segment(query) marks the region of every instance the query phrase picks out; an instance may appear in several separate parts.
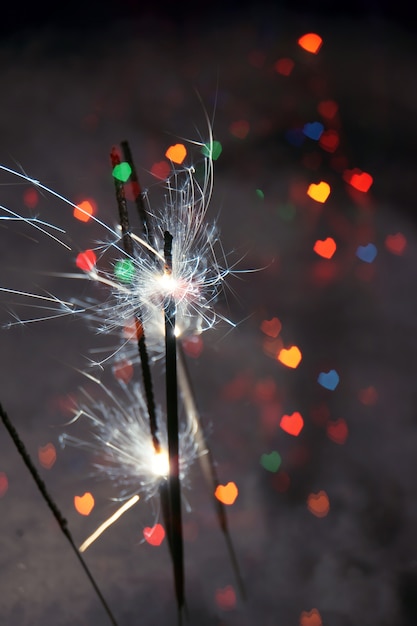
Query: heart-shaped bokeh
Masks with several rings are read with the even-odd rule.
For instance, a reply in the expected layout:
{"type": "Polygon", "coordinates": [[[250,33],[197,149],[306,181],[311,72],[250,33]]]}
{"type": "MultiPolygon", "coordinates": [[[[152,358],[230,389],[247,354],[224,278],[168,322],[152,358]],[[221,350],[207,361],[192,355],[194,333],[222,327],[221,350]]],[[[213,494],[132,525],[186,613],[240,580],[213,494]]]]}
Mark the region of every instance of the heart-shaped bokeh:
{"type": "Polygon", "coordinates": [[[308,496],[307,503],[308,510],[317,517],[324,517],[328,514],[330,507],[329,499],[325,491],[321,490],[316,494],[312,493],[308,496]]]}
{"type": "Polygon", "coordinates": [[[145,527],[143,530],[143,535],[147,543],[153,546],[160,546],[165,537],[165,532],[164,528],[161,524],[157,523],[152,527],[145,527]]]}
{"type": "Polygon", "coordinates": [[[316,240],[313,250],[320,256],[324,258],[329,259],[333,256],[336,250],[336,244],[333,238],[329,237],[324,240],[316,240]]]}
{"type": "Polygon", "coordinates": [[[280,428],[289,434],[294,436],[298,436],[303,428],[304,422],[302,415],[298,412],[295,412],[290,415],[283,415],[280,421],[280,428]]]}
{"type": "Polygon", "coordinates": [[[327,389],[332,391],[336,388],[339,383],[340,379],[338,374],[336,370],[333,369],[327,372],[321,372],[318,377],[318,383],[323,387],[327,389]]]}
{"type": "Polygon", "coordinates": [[[302,355],[300,349],[296,346],[292,346],[286,350],[285,348],[281,349],[278,355],[277,359],[284,365],[288,367],[293,369],[297,368],[302,359],[302,355]]]}
{"type": "Polygon", "coordinates": [[[321,203],[325,203],[330,194],[331,189],[329,183],[322,181],[317,184],[313,183],[309,185],[307,192],[308,196],[317,202],[321,203]]]}
{"type": "Polygon", "coordinates": [[[235,501],[238,495],[238,488],[234,482],[230,482],[225,485],[218,485],[215,491],[215,497],[221,502],[226,505],[232,505],[235,501]]]}
{"type": "Polygon", "coordinates": [[[273,472],[277,472],[281,464],[281,457],[277,451],[273,451],[268,454],[266,453],[262,454],[260,462],[263,467],[268,471],[273,472]]]}
{"type": "Polygon", "coordinates": [[[94,507],[95,502],[94,498],[90,492],[86,492],[83,496],[74,496],[74,504],[75,508],[80,515],[88,516],[94,507]]]}

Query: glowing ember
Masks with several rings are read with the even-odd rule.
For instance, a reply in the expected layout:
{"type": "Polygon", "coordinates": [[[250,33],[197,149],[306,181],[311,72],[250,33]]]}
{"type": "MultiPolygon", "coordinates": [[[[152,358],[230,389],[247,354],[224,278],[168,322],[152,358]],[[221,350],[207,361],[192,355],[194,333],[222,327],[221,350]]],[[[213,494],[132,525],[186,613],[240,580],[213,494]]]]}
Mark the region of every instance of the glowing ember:
{"type": "Polygon", "coordinates": [[[168,455],[166,450],[162,450],[158,453],[155,453],[152,458],[151,463],[151,467],[152,471],[156,476],[165,477],[169,474],[169,460],[168,455]]]}

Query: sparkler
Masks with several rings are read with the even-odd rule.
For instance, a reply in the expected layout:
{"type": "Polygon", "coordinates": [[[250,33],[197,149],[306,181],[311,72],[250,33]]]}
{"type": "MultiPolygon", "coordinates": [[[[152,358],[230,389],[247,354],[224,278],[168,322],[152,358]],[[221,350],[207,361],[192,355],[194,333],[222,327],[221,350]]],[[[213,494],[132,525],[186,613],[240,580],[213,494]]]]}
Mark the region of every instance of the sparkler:
{"type": "MultiPolygon", "coordinates": [[[[174,298],[172,295],[166,299],[164,310],[165,319],[166,385],[166,401],[169,466],[168,495],[168,510],[165,516],[168,523],[168,531],[169,541],[174,568],[174,573],[176,593],[179,610],[181,611],[185,601],[184,593],[183,542],[181,502],[179,442],[178,432],[178,395],[177,372],[177,354],[175,328],[176,324],[176,307],[174,298]]],[[[165,263],[164,272],[169,280],[172,273],[172,235],[166,230],[164,236],[164,251],[165,263]]]]}
{"type": "Polygon", "coordinates": [[[61,531],[67,539],[92,585],[96,594],[97,595],[113,626],[118,626],[114,616],[89,569],[77,548],[68,527],[67,522],[49,493],[44,483],[40,477],[22,441],[4,409],[0,403],[0,417],[15,446],[29,471],[43,498],[58,523],[61,531]]]}
{"type": "MultiPolygon", "coordinates": [[[[177,356],[177,338],[201,333],[213,327],[220,318],[234,326],[232,322],[215,311],[213,305],[231,269],[219,244],[215,226],[206,224],[205,218],[213,187],[212,137],[210,129],[209,143],[205,145],[204,176],[201,184],[193,166],[176,167],[166,182],[166,193],[161,211],[151,209],[147,193],[139,193],[136,204],[144,233],[137,235],[130,226],[123,182],[114,174],[116,194],[120,221],[120,231],[111,228],[95,216],[89,216],[111,237],[97,248],[101,257],[111,250],[115,255],[112,272],[99,267],[96,253],[91,250],[78,254],[77,264],[85,273],[60,275],[90,280],[106,285],[109,291],[108,302],[67,303],[52,296],[36,295],[5,288],[1,290],[49,302],[52,312],[35,320],[77,313],[100,325],[101,332],[120,331],[132,319],[142,370],[144,398],[136,383],[132,390],[125,387],[127,402],[118,400],[109,390],[105,390],[108,402],[102,405],[87,397],[88,402],[79,408],[75,418],[85,417],[91,422],[93,442],[81,442],[70,435],[63,435],[60,442],[74,444],[95,451],[100,447],[105,460],[95,466],[122,487],[121,498],[130,498],[125,510],[136,503],[139,492],[150,498],[159,491],[173,566],[179,619],[185,604],[181,507],[181,484],[185,479],[187,469],[197,456],[201,459],[206,479],[213,496],[218,482],[203,431],[182,351],[177,356]],[[154,400],[148,343],[154,355],[165,352],[166,404],[166,430],[154,400]],[[180,426],[178,407],[179,387],[187,421],[180,426]],[[216,244],[220,251],[224,267],[220,265],[215,250],[216,244]]],[[[71,249],[63,230],[36,218],[22,216],[3,206],[4,214],[0,219],[24,221],[66,248],[71,249]]],[[[228,529],[223,504],[215,500],[220,527],[225,535],[232,562],[242,593],[243,587],[228,529]]],[[[83,213],[83,209],[41,183],[1,165],[2,170],[24,179],[83,213]]],[[[122,148],[134,182],[139,185],[129,145],[123,141],[122,148]]],[[[97,536],[125,511],[123,507],[97,530],[97,536]]],[[[120,165],[118,153],[113,149],[111,156],[113,169],[120,165]]],[[[125,348],[125,341],[106,361],[125,348]]],[[[86,374],[101,386],[100,381],[86,374]]],[[[91,543],[90,537],[83,545],[91,543]]]]}
{"type": "MultiPolygon", "coordinates": [[[[59,436],[62,447],[69,445],[89,451],[93,456],[93,466],[97,471],[97,477],[110,480],[119,488],[119,500],[128,500],[137,493],[145,500],[149,500],[157,496],[161,484],[169,474],[168,438],[166,425],[162,419],[162,411],[157,408],[159,449],[155,450],[147,413],[147,406],[139,384],[127,385],[121,382],[119,394],[112,392],[102,381],[88,373],[84,373],[85,377],[96,385],[104,393],[104,398],[98,402],[87,390],[82,390],[83,398],[74,410],[74,417],[69,424],[82,420],[87,421],[91,435],[91,439],[82,439],[66,432],[59,436]]],[[[179,428],[179,475],[182,483],[186,484],[190,468],[201,453],[196,440],[195,426],[188,421],[179,428]]]]}

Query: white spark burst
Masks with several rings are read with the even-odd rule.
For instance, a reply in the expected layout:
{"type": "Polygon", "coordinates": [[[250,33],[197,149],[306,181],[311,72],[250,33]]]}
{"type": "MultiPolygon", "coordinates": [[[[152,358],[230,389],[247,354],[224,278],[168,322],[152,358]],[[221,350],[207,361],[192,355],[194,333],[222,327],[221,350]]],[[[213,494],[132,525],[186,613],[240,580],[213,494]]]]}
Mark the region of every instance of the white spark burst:
{"type": "MultiPolygon", "coordinates": [[[[101,241],[90,250],[79,253],[77,259],[78,272],[51,274],[63,278],[87,280],[105,286],[107,295],[101,302],[88,297],[82,302],[49,294],[31,293],[1,286],[0,290],[38,302],[43,314],[33,319],[12,321],[7,326],[76,314],[91,323],[100,333],[117,335],[117,346],[97,364],[102,365],[114,357],[132,353],[130,361],[138,362],[137,344],[141,325],[145,333],[147,348],[154,359],[164,353],[164,311],[167,301],[175,304],[176,336],[185,337],[201,333],[211,328],[220,320],[235,325],[216,310],[215,303],[229,274],[236,273],[228,265],[214,224],[206,223],[207,213],[213,190],[213,137],[209,127],[209,141],[205,143],[194,142],[203,154],[199,164],[178,166],[172,163],[172,170],[164,184],[161,203],[151,202],[149,191],[144,193],[148,225],[146,233],[139,235],[132,229],[128,234],[131,244],[131,253],[126,252],[122,244],[123,234],[120,227],[113,228],[94,215],[89,217],[101,230],[101,241]],[[164,235],[167,230],[172,236],[172,262],[167,273],[164,249],[164,235]],[[126,334],[126,328],[133,327],[133,332],[126,334]]],[[[123,499],[140,492],[146,499],[155,495],[168,470],[166,424],[158,417],[158,437],[162,450],[159,454],[155,451],[155,442],[151,437],[149,406],[146,406],[138,386],[133,385],[121,400],[106,390],[106,401],[99,402],[88,396],[76,415],[87,419],[91,429],[91,438],[84,441],[70,434],[62,435],[61,442],[88,449],[95,455],[94,465],[97,471],[119,485],[123,499]]],[[[207,452],[198,417],[194,414],[186,415],[179,436],[181,483],[186,480],[187,470],[196,456],[203,455],[207,452]]],[[[20,221],[69,251],[73,250],[73,243],[64,230],[38,217],[21,215],[5,206],[0,219],[20,221]]],[[[82,208],[40,182],[0,164],[0,170],[24,180],[81,213],[87,213],[82,208]]],[[[183,396],[191,395],[183,376],[179,383],[183,396]]]]}
{"type": "MultiPolygon", "coordinates": [[[[133,384],[129,388],[121,383],[120,388],[123,395],[117,396],[91,375],[85,375],[104,390],[105,400],[98,401],[84,391],[84,400],[74,412],[75,416],[71,424],[81,419],[87,420],[89,435],[87,440],[65,432],[59,437],[62,447],[68,445],[87,450],[93,455],[92,465],[98,478],[110,480],[118,488],[119,500],[126,500],[139,493],[146,501],[158,493],[161,484],[169,474],[168,448],[165,421],[158,418],[158,436],[160,443],[160,451],[156,451],[154,445],[147,416],[147,409],[139,385],[133,384]]],[[[195,435],[196,424],[187,420],[182,426],[179,435],[179,455],[180,477],[183,486],[187,486],[187,477],[191,466],[198,457],[207,451],[199,449],[195,435]]]]}
{"type": "MultiPolygon", "coordinates": [[[[176,336],[183,337],[199,334],[211,328],[221,319],[234,326],[233,322],[216,310],[215,305],[227,275],[237,273],[228,264],[220,242],[215,224],[206,224],[206,216],[213,189],[213,166],[212,155],[213,139],[210,129],[209,143],[196,145],[205,147],[207,156],[201,159],[202,173],[198,175],[198,166],[172,166],[172,172],[166,181],[162,201],[155,207],[151,204],[149,192],[144,193],[150,228],[147,238],[137,235],[133,230],[129,233],[132,244],[132,254],[127,254],[121,244],[121,228],[112,228],[95,216],[90,217],[105,233],[104,240],[95,247],[97,254],[90,249],[90,257],[83,259],[86,252],[78,254],[77,266],[83,270],[79,273],[57,274],[62,277],[86,279],[105,285],[108,289],[108,296],[105,301],[78,303],[71,307],[63,300],[56,299],[59,310],[28,321],[36,321],[59,315],[78,313],[88,320],[101,332],[121,331],[138,314],[145,330],[148,347],[153,354],[162,353],[164,337],[164,303],[171,298],[176,306],[176,336]],[[173,238],[172,249],[172,270],[169,274],[164,271],[165,262],[163,249],[165,231],[169,231],[173,238]],[[111,269],[104,267],[103,256],[111,255],[111,269]]],[[[0,207],[5,213],[0,219],[19,220],[31,226],[69,250],[71,245],[63,230],[37,218],[21,216],[7,207],[0,207]]],[[[38,181],[0,164],[0,170],[23,179],[72,207],[78,206],[38,181]]],[[[26,293],[33,299],[37,294],[26,293]]],[[[3,291],[14,292],[2,286],[3,291]]]]}

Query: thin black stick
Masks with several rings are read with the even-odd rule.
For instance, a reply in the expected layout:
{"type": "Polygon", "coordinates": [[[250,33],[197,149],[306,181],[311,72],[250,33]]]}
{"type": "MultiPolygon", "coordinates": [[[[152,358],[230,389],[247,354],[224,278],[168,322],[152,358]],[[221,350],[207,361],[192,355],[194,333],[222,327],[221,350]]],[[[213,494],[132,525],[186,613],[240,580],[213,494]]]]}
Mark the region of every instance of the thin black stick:
{"type": "MultiPolygon", "coordinates": [[[[173,381],[169,392],[167,383],[167,408],[168,436],[168,451],[170,462],[170,477],[177,476],[177,478],[170,478],[161,483],[160,489],[161,507],[166,530],[169,549],[173,564],[176,595],[179,614],[179,620],[181,624],[182,612],[182,607],[185,606],[184,591],[183,552],[180,492],[178,452],[178,418],[176,380],[176,356],[174,356],[174,380],[168,372],[172,372],[172,364],[167,366],[167,380],[173,381]],[[173,422],[172,413],[173,406],[175,415],[173,422]],[[168,394],[172,399],[168,400],[168,394]]],[[[140,184],[128,141],[121,142],[124,158],[131,168],[131,181],[137,185],[138,194],[135,199],[136,208],[141,221],[144,235],[148,241],[152,241],[152,230],[147,211],[144,203],[140,184]]],[[[172,236],[165,249],[166,261],[165,271],[172,272],[172,236]]],[[[175,312],[173,308],[170,316],[166,315],[166,324],[169,317],[171,321],[170,326],[171,330],[175,328],[175,312]]],[[[174,350],[167,349],[167,353],[176,355],[174,344],[174,350]]],[[[143,375],[146,376],[146,368],[143,368],[143,375]]],[[[172,346],[172,339],[167,342],[172,346]]],[[[175,343],[175,335],[173,337],[175,343]]]]}
{"type": "MultiPolygon", "coordinates": [[[[140,311],[136,312],[136,334],[138,345],[138,350],[141,363],[146,402],[148,411],[151,434],[155,451],[160,452],[160,442],[157,433],[158,429],[157,424],[156,408],[155,404],[149,358],[147,350],[144,331],[140,311]]],[[[114,176],[116,196],[122,233],[123,246],[127,255],[134,259],[133,243],[130,234],[130,226],[127,205],[123,183],[114,176]]],[[[113,147],[110,157],[113,168],[121,162],[118,154],[113,147]]]]}
{"type": "Polygon", "coordinates": [[[149,241],[152,241],[152,231],[144,201],[143,200],[142,190],[134,163],[132,154],[129,143],[126,141],[122,141],[121,144],[125,160],[130,166],[132,171],[130,179],[137,187],[138,192],[135,196],[135,202],[138,214],[142,224],[144,233],[149,241]]]}
{"type": "Polygon", "coordinates": [[[206,440],[193,389],[184,353],[180,343],[178,349],[178,369],[180,386],[182,393],[182,398],[187,416],[192,423],[195,430],[198,448],[203,452],[199,457],[200,463],[204,476],[212,497],[218,520],[219,525],[224,535],[228,551],[232,566],[242,599],[246,599],[246,592],[244,583],[241,574],[229,528],[227,516],[224,504],[215,497],[215,491],[219,484],[219,481],[212,453],[206,440]]]}
{"type": "Polygon", "coordinates": [[[158,453],[160,452],[160,442],[157,433],[158,429],[157,422],[155,401],[153,391],[153,386],[150,368],[149,358],[146,345],[144,332],[142,323],[137,315],[136,322],[136,332],[138,340],[138,347],[139,355],[142,367],[142,376],[144,384],[146,402],[148,411],[149,421],[151,434],[155,451],[158,453]]]}
{"type": "MultiPolygon", "coordinates": [[[[130,236],[130,229],[127,206],[123,183],[115,177],[113,177],[115,186],[116,196],[119,213],[119,219],[122,232],[122,236],[123,246],[126,254],[132,258],[134,257],[132,240],[130,236]]],[[[110,155],[112,166],[113,168],[121,163],[117,151],[113,148],[110,155]]]]}
{"type": "Polygon", "coordinates": [[[176,543],[177,539],[173,530],[173,520],[171,514],[170,487],[168,479],[160,483],[159,491],[161,502],[161,508],[165,529],[166,527],[169,551],[173,565],[174,571],[175,591],[177,603],[178,615],[178,626],[182,625],[183,608],[186,610],[185,598],[183,589],[184,585],[184,575],[182,572],[182,584],[179,584],[181,573],[178,573],[176,549],[176,543]],[[177,592],[182,588],[182,594],[177,592]],[[181,601],[181,594],[182,596],[182,604],[181,601]]]}
{"type": "Polygon", "coordinates": [[[115,618],[103,596],[88,567],[77,548],[67,525],[67,521],[63,516],[52,498],[49,494],[43,481],[40,476],[15,428],[0,403],[0,417],[16,448],[28,469],[44,500],[57,521],[61,531],[65,535],[92,585],[97,595],[113,626],[118,626],[115,618]]]}
{"type": "MultiPolygon", "coordinates": [[[[167,429],[169,464],[168,488],[170,507],[170,516],[171,528],[167,530],[171,535],[172,554],[174,570],[175,585],[177,602],[180,616],[185,602],[184,587],[183,544],[180,482],[179,457],[178,393],[177,376],[177,355],[175,329],[176,308],[173,299],[169,298],[165,304],[165,340],[166,362],[166,392],[167,414],[167,429]]],[[[164,239],[165,272],[169,274],[172,272],[172,235],[166,230],[164,239]]]]}

